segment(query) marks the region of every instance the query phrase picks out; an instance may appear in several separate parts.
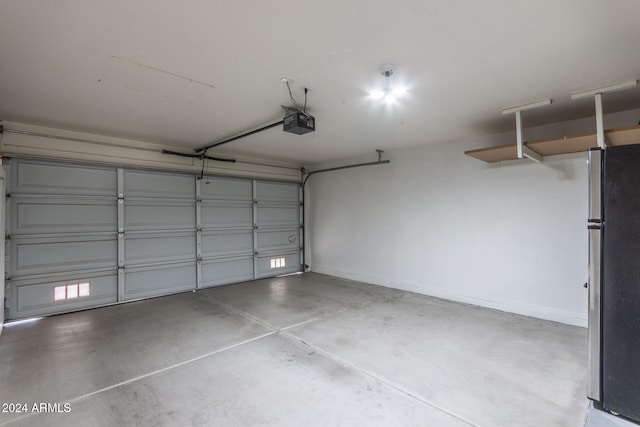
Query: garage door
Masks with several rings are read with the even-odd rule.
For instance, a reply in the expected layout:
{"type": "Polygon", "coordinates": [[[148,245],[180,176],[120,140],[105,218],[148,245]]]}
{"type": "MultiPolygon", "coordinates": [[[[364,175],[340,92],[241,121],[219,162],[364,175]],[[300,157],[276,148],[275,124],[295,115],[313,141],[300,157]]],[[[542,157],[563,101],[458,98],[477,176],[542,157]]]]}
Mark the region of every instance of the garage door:
{"type": "Polygon", "coordinates": [[[192,175],[29,160],[12,159],[6,166],[9,178],[8,219],[8,283],[9,318],[13,319],[72,311],[124,301],[139,299],[294,272],[301,271],[301,218],[300,189],[297,183],[270,182],[236,178],[210,177],[199,179],[192,175]]]}

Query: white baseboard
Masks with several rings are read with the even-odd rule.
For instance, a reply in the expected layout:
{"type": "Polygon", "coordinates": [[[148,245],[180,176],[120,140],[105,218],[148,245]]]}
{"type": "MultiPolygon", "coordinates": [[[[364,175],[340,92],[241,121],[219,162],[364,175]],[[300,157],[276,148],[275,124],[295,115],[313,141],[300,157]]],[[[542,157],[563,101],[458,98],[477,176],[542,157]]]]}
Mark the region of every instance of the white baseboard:
{"type": "Polygon", "coordinates": [[[440,287],[397,281],[393,281],[376,276],[371,276],[364,274],[352,273],[319,267],[313,267],[312,271],[319,273],[351,280],[359,281],[392,288],[404,290],[420,294],[479,306],[560,323],[587,328],[587,317],[576,313],[545,307],[523,303],[497,299],[487,299],[479,296],[454,293],[440,287]]]}

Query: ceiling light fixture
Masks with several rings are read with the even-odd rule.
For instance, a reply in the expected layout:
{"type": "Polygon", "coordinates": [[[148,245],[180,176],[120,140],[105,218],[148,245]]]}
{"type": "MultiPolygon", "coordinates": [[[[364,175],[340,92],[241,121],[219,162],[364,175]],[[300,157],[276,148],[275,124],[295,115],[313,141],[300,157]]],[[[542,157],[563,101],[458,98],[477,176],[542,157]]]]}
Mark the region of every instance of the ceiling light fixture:
{"type": "Polygon", "coordinates": [[[392,87],[390,83],[390,78],[393,73],[393,64],[383,64],[380,69],[381,70],[380,74],[385,78],[385,82],[384,86],[382,90],[373,90],[370,94],[371,99],[382,100],[386,103],[393,103],[400,97],[406,94],[406,88],[401,86],[392,87]]]}

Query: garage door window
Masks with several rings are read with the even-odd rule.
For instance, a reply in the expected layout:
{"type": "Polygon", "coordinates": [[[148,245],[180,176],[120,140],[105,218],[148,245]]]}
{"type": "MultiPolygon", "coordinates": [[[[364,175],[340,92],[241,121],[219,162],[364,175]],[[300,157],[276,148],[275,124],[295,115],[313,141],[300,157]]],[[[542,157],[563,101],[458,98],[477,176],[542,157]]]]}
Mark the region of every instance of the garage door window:
{"type": "Polygon", "coordinates": [[[270,260],[270,265],[271,269],[280,268],[284,268],[285,266],[285,258],[274,258],[270,260]]]}
{"type": "Polygon", "coordinates": [[[90,283],[81,283],[77,284],[73,284],[62,286],[58,286],[54,288],[54,301],[66,300],[73,299],[90,296],[90,283]]]}

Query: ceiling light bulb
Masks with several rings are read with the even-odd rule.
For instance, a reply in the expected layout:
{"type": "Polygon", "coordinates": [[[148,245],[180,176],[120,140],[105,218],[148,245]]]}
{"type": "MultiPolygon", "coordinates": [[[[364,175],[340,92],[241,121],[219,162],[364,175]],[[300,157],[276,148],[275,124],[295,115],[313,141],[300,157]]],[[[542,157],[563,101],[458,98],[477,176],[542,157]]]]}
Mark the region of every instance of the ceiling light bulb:
{"type": "Polygon", "coordinates": [[[392,104],[396,102],[397,101],[397,97],[392,93],[387,93],[384,97],[384,102],[387,104],[392,104]]]}
{"type": "Polygon", "coordinates": [[[399,87],[394,87],[392,91],[391,92],[395,97],[399,97],[404,95],[407,93],[407,89],[406,88],[402,86],[397,86],[399,87]]]}
{"type": "Polygon", "coordinates": [[[369,93],[370,98],[375,100],[379,100],[384,98],[386,94],[385,93],[384,91],[378,90],[374,90],[369,93]]]}
{"type": "Polygon", "coordinates": [[[374,90],[369,93],[369,98],[376,100],[382,100],[388,104],[395,103],[399,97],[403,96],[407,93],[407,89],[405,86],[401,85],[396,86],[391,84],[391,77],[394,73],[392,64],[385,64],[379,69],[381,70],[380,74],[384,77],[385,81],[382,90],[374,90]]]}

